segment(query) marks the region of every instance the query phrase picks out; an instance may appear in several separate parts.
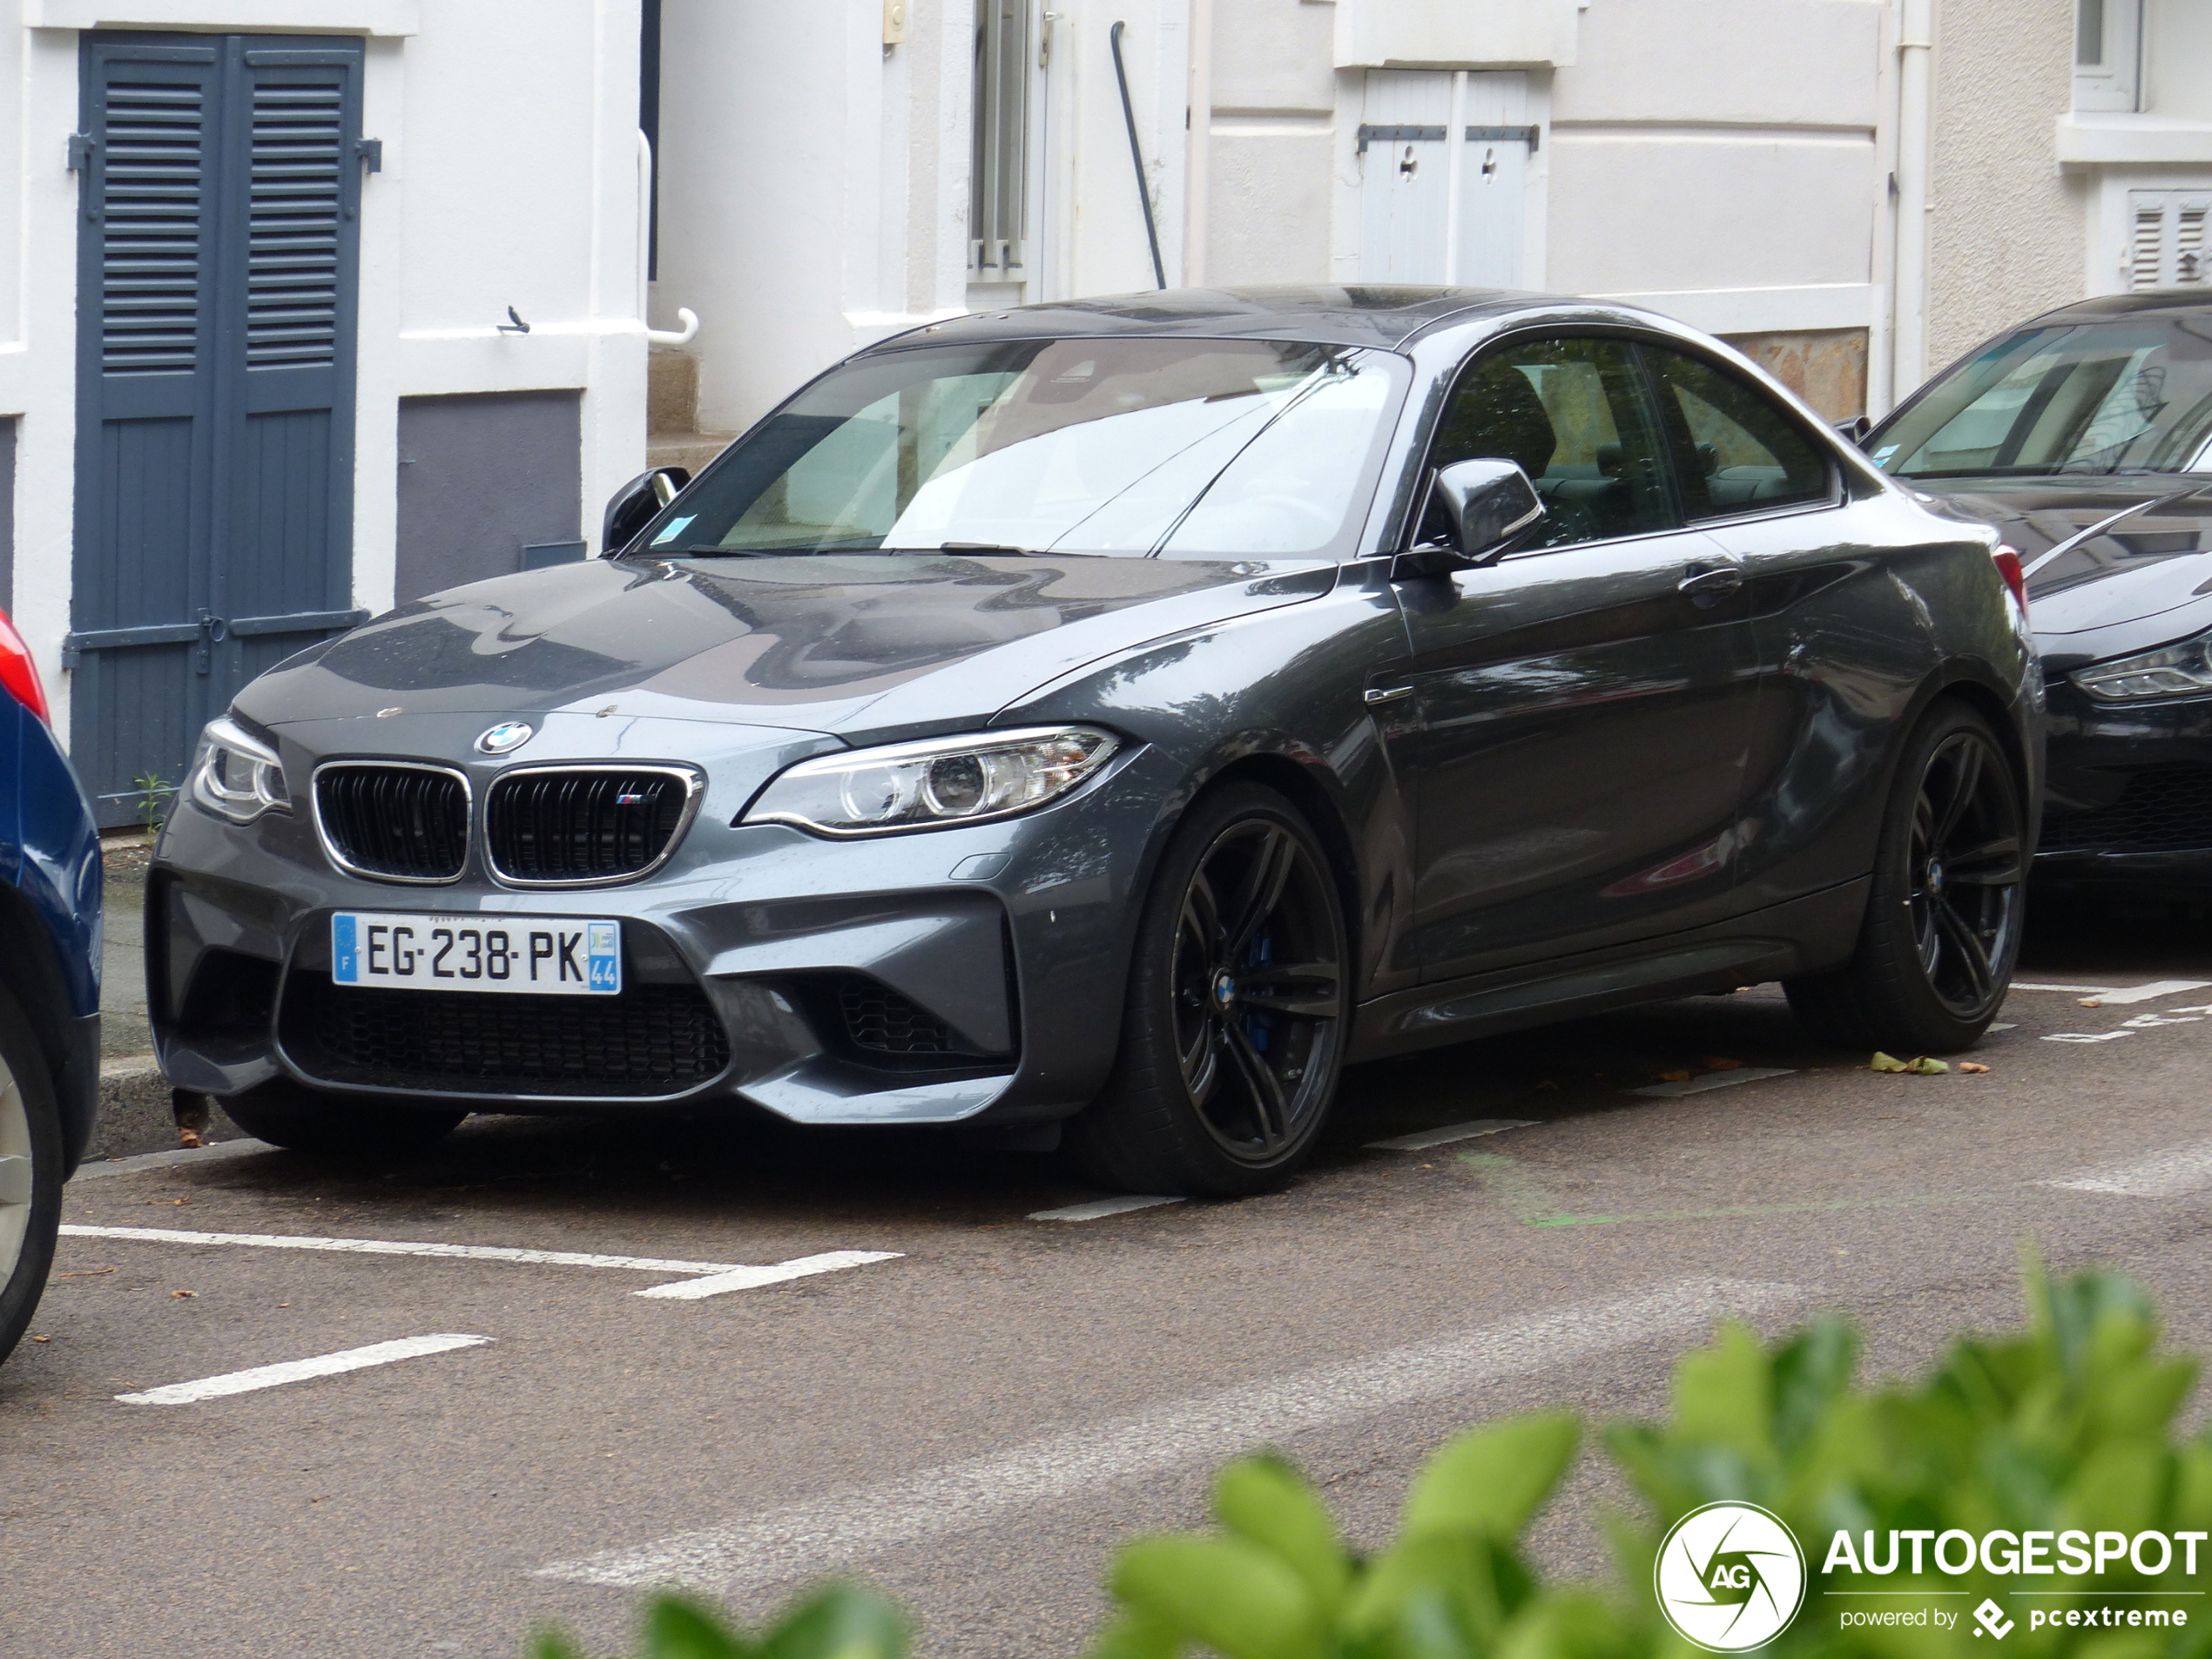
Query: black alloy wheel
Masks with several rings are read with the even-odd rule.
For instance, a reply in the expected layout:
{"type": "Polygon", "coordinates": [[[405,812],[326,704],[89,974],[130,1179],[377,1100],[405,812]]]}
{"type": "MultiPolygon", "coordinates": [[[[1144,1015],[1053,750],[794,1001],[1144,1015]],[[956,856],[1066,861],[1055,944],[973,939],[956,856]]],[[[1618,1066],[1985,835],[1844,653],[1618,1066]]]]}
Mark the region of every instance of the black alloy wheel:
{"type": "Polygon", "coordinates": [[[1784,981],[1794,1012],[1814,1032],[1844,1046],[1875,1048],[1905,1055],[1958,1051],[1973,1044],[2003,1004],[2020,940],[2024,914],[2028,806],[2020,773],[1986,719],[1962,703],[1944,700],[1930,711],[1905,747],[1885,815],[1865,920],[1853,957],[1836,970],[1784,981]]]}
{"type": "Polygon", "coordinates": [[[1197,805],[1166,853],[1141,918],[1120,1053],[1107,1091],[1069,1126],[1069,1150],[1096,1179],[1137,1191],[1235,1197],[1278,1188],[1311,1149],[1334,1096],[1349,1017],[1344,920],[1337,887],[1321,846],[1286,800],[1258,785],[1232,785],[1197,805]]]}
{"type": "Polygon", "coordinates": [[[2025,867],[2021,804],[2007,764],[1986,733],[1962,728],[1945,736],[1927,761],[1916,799],[1908,854],[1911,889],[1907,902],[1919,961],[1930,988],[1946,1010],[1964,1022],[1993,1017],[2003,991],[1999,965],[2008,973],[2020,927],[2025,867]]]}

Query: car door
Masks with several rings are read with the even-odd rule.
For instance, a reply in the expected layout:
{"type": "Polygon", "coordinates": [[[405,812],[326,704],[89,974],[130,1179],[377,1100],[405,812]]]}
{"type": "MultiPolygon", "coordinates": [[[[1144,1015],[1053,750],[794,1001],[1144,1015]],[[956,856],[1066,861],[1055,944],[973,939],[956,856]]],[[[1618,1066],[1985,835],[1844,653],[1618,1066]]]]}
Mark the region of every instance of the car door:
{"type": "Polygon", "coordinates": [[[1746,759],[1745,801],[1735,862],[1743,907],[1756,910],[1863,876],[1869,864],[1894,721],[1925,679],[1935,656],[1924,595],[1943,593],[1951,543],[1927,543],[1925,524],[1902,525],[1883,500],[1851,501],[1834,457],[1798,414],[1746,375],[1719,361],[1653,341],[1642,347],[1674,455],[1686,520],[1709,533],[1743,567],[1759,660],[1759,691],[1746,759]]]}
{"type": "Polygon", "coordinates": [[[1630,338],[1548,334],[1507,342],[1474,358],[1455,384],[1426,462],[1432,468],[1480,455],[1512,458],[1531,475],[1548,509],[1532,542],[1489,566],[1399,584],[1413,652],[1409,677],[1371,690],[1371,699],[1404,693],[1410,706],[1393,731],[1393,753],[1416,802],[1412,927],[1425,978],[1439,980],[1688,927],[1729,914],[1744,750],[1751,732],[1756,654],[1739,569],[1710,536],[1683,526],[1657,409],[1630,338]]]}

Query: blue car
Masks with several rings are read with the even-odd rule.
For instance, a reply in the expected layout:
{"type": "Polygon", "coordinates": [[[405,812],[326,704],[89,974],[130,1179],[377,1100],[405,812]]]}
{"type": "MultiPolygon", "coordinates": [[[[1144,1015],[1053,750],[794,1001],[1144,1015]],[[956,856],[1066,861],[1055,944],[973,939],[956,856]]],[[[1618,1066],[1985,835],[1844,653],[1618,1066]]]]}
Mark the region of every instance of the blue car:
{"type": "Polygon", "coordinates": [[[62,1188],[89,1143],[98,1096],[103,871],[98,834],[83,792],[51,729],[44,691],[30,655],[4,614],[0,614],[0,1360],[12,1351],[32,1317],[48,1275],[60,1217],[62,1188]]]}

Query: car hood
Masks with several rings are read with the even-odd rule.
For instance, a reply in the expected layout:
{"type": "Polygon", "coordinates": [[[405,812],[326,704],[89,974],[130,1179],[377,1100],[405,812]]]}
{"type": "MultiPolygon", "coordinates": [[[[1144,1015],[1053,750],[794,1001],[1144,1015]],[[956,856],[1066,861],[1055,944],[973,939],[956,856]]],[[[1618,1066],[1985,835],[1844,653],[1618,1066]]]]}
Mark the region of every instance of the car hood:
{"type": "Polygon", "coordinates": [[[2212,481],[2175,475],[2133,475],[2107,477],[1970,478],[1900,481],[1911,489],[1935,496],[1962,514],[1991,524],[2019,551],[2027,571],[2033,625],[2039,637],[2087,634],[2180,609],[2212,592],[2212,481]],[[2140,508],[2099,534],[2083,535],[2131,508],[2140,508]]]}
{"type": "Polygon", "coordinates": [[[469,584],[405,605],[278,666],[239,693],[237,711],[266,726],[372,713],[536,715],[561,711],[696,719],[850,734],[928,729],[989,716],[1045,681],[1147,641],[1328,592],[1339,567],[1323,561],[866,554],[706,559],[589,561],[469,584]]]}

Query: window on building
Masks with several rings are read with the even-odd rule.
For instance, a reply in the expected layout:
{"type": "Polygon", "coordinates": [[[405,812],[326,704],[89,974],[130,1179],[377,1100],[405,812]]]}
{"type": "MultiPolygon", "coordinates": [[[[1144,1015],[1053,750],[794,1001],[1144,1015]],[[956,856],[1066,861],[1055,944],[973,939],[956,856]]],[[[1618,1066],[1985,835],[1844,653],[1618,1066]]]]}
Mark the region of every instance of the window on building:
{"type": "Polygon", "coordinates": [[[2076,0],[2074,108],[2087,111],[2135,111],[2139,106],[2142,0],[2076,0]]]}
{"type": "Polygon", "coordinates": [[[975,40],[971,186],[969,278],[974,282],[1022,281],[1030,277],[1032,138],[1042,46],[1034,0],[979,0],[975,40]]]}

